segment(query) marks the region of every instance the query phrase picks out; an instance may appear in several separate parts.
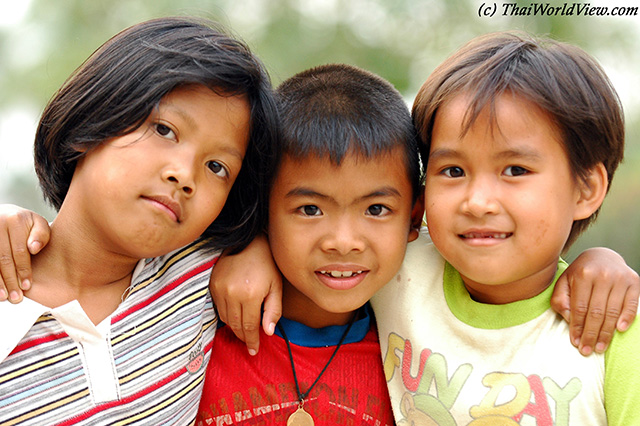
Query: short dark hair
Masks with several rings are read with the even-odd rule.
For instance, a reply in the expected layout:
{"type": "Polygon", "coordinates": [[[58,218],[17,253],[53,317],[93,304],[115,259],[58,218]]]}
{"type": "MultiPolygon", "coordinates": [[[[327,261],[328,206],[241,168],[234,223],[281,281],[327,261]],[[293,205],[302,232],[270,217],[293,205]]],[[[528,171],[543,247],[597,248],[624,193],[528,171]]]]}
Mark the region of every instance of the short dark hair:
{"type": "MultiPolygon", "coordinates": [[[[589,170],[601,162],[607,170],[609,188],[615,171],[624,155],[624,115],[620,100],[610,81],[597,61],[578,47],[546,38],[537,38],[521,32],[500,32],[477,37],[465,45],[437,67],[422,86],[415,99],[412,115],[419,136],[422,159],[427,162],[435,117],[440,106],[463,92],[469,94],[471,101],[465,116],[463,133],[468,130],[485,107],[489,107],[490,115],[495,121],[495,101],[502,93],[511,92],[535,104],[548,113],[560,132],[573,174],[577,179],[584,179],[589,170]]],[[[588,218],[574,222],[565,249],[596,219],[599,209],[588,218]]]]}
{"type": "Polygon", "coordinates": [[[275,91],[279,111],[282,136],[279,156],[286,154],[296,158],[305,158],[309,156],[327,157],[338,166],[348,152],[354,152],[367,159],[401,146],[405,153],[408,177],[412,184],[414,197],[419,196],[421,173],[417,141],[408,106],[398,91],[386,80],[370,72],[354,66],[343,64],[328,64],[306,70],[284,81],[275,91]]]}
{"type": "Polygon", "coordinates": [[[216,24],[205,19],[185,17],[165,17],[136,24],[120,32],[97,49],[68,79],[52,98],[44,110],[36,134],[34,151],[36,171],[46,199],[58,210],[61,206],[68,190],[78,159],[107,139],[127,134],[139,128],[164,96],[177,87],[190,84],[201,84],[224,96],[245,95],[250,105],[250,139],[242,167],[223,209],[203,236],[212,237],[215,247],[242,249],[265,223],[260,206],[266,201],[264,184],[278,134],[277,111],[269,77],[262,64],[244,43],[232,37],[216,24]]]}

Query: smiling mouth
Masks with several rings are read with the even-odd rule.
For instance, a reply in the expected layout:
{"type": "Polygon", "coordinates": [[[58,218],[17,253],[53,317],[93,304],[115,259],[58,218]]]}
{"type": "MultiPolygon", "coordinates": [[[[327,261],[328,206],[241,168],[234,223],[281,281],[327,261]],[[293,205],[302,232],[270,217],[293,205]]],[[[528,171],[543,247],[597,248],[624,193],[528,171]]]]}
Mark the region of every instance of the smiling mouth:
{"type": "Polygon", "coordinates": [[[486,232],[471,232],[473,233],[459,234],[462,239],[505,239],[513,235],[513,233],[508,233],[486,232]]]}
{"type": "Polygon", "coordinates": [[[318,273],[334,278],[349,278],[362,274],[363,272],[362,270],[358,271],[322,271],[322,270],[318,273]]]}

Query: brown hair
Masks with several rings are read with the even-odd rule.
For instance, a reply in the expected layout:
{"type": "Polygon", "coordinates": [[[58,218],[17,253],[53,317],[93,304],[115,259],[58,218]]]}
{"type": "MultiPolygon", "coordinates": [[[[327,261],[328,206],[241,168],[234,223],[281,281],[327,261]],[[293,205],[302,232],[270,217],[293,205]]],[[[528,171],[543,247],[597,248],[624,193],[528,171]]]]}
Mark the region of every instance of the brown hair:
{"type": "MultiPolygon", "coordinates": [[[[413,121],[418,133],[422,158],[427,162],[435,117],[439,107],[461,93],[467,93],[472,98],[464,119],[463,135],[469,129],[485,107],[489,108],[491,118],[495,121],[495,101],[502,93],[511,92],[535,104],[548,113],[559,129],[573,174],[582,180],[589,170],[601,162],[606,167],[608,178],[608,189],[618,164],[622,161],[624,150],[624,116],[619,98],[610,81],[596,60],[578,47],[546,38],[535,38],[527,34],[514,32],[502,32],[489,34],[475,38],[461,48],[435,69],[418,92],[412,111],[413,121]]],[[[595,220],[599,210],[588,218],[574,222],[565,249],[595,220]]]]}

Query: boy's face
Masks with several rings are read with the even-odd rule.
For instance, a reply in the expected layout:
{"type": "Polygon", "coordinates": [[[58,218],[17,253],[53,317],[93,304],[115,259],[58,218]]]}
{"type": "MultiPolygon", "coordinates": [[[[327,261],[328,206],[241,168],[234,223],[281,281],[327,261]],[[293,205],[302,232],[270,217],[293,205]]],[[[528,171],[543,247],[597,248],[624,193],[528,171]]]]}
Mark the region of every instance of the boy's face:
{"type": "Polygon", "coordinates": [[[194,240],[208,227],[221,211],[231,187],[240,170],[248,142],[249,110],[247,101],[241,97],[222,97],[203,86],[188,86],[174,90],[165,96],[144,124],[132,133],[106,141],[79,161],[67,196],[61,209],[75,209],[75,217],[79,218],[79,229],[95,234],[99,241],[104,241],[108,250],[136,258],[156,256],[180,247],[194,240]]]}
{"type": "Polygon", "coordinates": [[[559,132],[546,113],[534,104],[508,92],[496,100],[496,122],[492,125],[486,108],[467,133],[461,138],[462,121],[468,106],[468,98],[462,93],[440,107],[435,119],[427,171],[425,197],[427,222],[433,242],[441,253],[461,274],[468,290],[476,300],[486,303],[506,303],[534,296],[546,288],[554,276],[558,258],[568,237],[573,221],[590,216],[581,202],[581,186],[573,176],[559,132]]]}
{"type": "Polygon", "coordinates": [[[283,315],[315,328],[346,323],[354,311],[366,303],[372,295],[392,278],[401,266],[410,234],[415,238],[418,233],[411,233],[412,206],[412,187],[408,178],[402,149],[398,148],[368,160],[349,153],[338,167],[327,158],[294,159],[287,155],[283,159],[270,195],[269,216],[269,238],[274,258],[285,279],[283,306],[283,315]]]}

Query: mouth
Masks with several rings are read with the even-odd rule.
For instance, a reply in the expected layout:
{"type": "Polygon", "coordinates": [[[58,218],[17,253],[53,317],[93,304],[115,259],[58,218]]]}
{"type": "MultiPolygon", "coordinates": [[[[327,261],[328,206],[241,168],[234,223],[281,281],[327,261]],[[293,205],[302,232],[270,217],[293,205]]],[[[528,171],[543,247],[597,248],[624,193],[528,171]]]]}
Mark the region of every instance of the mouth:
{"type": "Polygon", "coordinates": [[[322,270],[317,272],[324,275],[328,277],[337,278],[350,278],[361,274],[365,271],[360,270],[358,271],[339,271],[335,270],[331,271],[326,270],[322,270]]]}
{"type": "Polygon", "coordinates": [[[347,268],[343,266],[341,267],[329,267],[317,270],[315,272],[318,279],[322,284],[334,290],[349,290],[356,287],[365,280],[370,270],[365,269],[360,266],[347,268]]]}
{"type": "Polygon", "coordinates": [[[468,232],[470,233],[459,234],[459,237],[463,239],[490,239],[503,240],[511,237],[514,233],[494,232],[468,232]]]}
{"type": "Polygon", "coordinates": [[[155,205],[158,209],[164,211],[175,223],[180,223],[182,219],[182,212],[181,205],[175,201],[171,197],[159,195],[161,196],[143,196],[142,198],[150,202],[155,205]]]}

